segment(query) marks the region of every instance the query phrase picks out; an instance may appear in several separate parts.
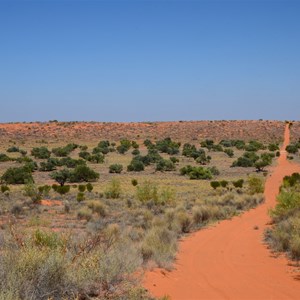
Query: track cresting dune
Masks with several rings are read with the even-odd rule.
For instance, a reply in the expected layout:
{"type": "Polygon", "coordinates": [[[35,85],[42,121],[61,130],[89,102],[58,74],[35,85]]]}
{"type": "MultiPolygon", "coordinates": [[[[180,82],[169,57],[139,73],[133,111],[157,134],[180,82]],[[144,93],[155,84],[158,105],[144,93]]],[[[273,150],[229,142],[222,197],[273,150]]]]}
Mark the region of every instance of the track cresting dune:
{"type": "Polygon", "coordinates": [[[300,282],[295,269],[282,254],[278,258],[272,254],[263,241],[264,230],[269,226],[270,219],[267,211],[276,204],[276,199],[283,177],[294,172],[300,172],[300,165],[287,161],[285,148],[289,143],[289,128],[287,124],[285,131],[284,142],[279,159],[267,179],[265,187],[265,203],[258,207],[230,220],[222,221],[217,225],[197,232],[181,241],[174,272],[168,272],[157,269],[146,273],[145,277],[144,286],[155,296],[169,295],[172,300],[213,299],[274,299],[300,299],[300,282]]]}

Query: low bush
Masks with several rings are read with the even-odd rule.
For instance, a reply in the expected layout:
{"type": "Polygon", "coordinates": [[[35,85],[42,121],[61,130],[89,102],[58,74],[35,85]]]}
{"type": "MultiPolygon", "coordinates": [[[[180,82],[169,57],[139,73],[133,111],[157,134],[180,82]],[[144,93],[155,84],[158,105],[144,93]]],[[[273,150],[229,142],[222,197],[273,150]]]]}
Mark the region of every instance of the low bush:
{"type": "Polygon", "coordinates": [[[114,178],[113,178],[107,187],[104,194],[105,194],[105,197],[109,199],[116,199],[120,197],[122,189],[121,190],[121,185],[120,181],[114,178]]]}
{"type": "Polygon", "coordinates": [[[10,188],[6,185],[1,185],[1,192],[3,193],[11,191],[10,190],[10,188]]]}
{"type": "Polygon", "coordinates": [[[177,237],[175,233],[163,227],[154,227],[148,231],[146,235],[142,244],[141,251],[143,259],[146,263],[149,260],[153,260],[160,267],[169,267],[171,263],[175,256],[177,248],[177,237]]]}
{"type": "Polygon", "coordinates": [[[202,167],[194,167],[189,165],[185,167],[183,167],[180,171],[181,175],[188,175],[190,179],[204,179],[202,180],[208,179],[212,179],[213,175],[212,174],[211,169],[202,167]]]}
{"type": "Polygon", "coordinates": [[[70,185],[66,185],[60,186],[62,185],[52,185],[53,190],[61,195],[63,195],[67,194],[70,190],[70,185]]]}
{"type": "Polygon", "coordinates": [[[127,171],[131,172],[135,171],[133,172],[139,172],[144,171],[144,169],[145,167],[143,162],[139,160],[135,159],[133,159],[130,164],[130,165],[127,166],[127,171]]]}
{"type": "Polygon", "coordinates": [[[76,198],[78,202],[81,202],[85,200],[85,196],[84,193],[80,192],[79,193],[78,191],[77,196],[76,198]]]}
{"type": "Polygon", "coordinates": [[[216,188],[220,187],[220,182],[218,181],[211,181],[210,184],[213,189],[218,189],[216,188]]]}
{"type": "Polygon", "coordinates": [[[232,182],[232,183],[235,188],[243,188],[244,180],[245,179],[240,179],[238,180],[232,182]]]}
{"type": "Polygon", "coordinates": [[[132,179],[131,182],[133,186],[137,186],[138,184],[138,183],[137,179],[132,179]]]}
{"type": "Polygon", "coordinates": [[[17,168],[11,168],[7,169],[3,175],[1,177],[1,181],[7,184],[24,184],[30,182],[34,182],[31,170],[25,167],[21,167],[17,168]]]}
{"type": "Polygon", "coordinates": [[[163,159],[159,161],[156,165],[156,171],[160,171],[163,172],[167,171],[171,171],[175,170],[175,166],[173,162],[171,160],[163,159]]]}
{"type": "Polygon", "coordinates": [[[4,162],[12,160],[11,159],[11,158],[5,154],[1,153],[0,154],[0,162],[4,162]]]}
{"type": "Polygon", "coordinates": [[[86,188],[88,192],[92,192],[93,190],[93,185],[90,183],[89,182],[86,186],[86,188]]]}
{"type": "Polygon", "coordinates": [[[107,215],[106,208],[104,204],[101,201],[97,200],[91,200],[87,202],[88,209],[89,207],[93,212],[98,214],[99,216],[104,217],[107,215]]]}
{"type": "Polygon", "coordinates": [[[79,192],[85,192],[86,188],[86,185],[78,185],[78,188],[79,192]]]}
{"type": "Polygon", "coordinates": [[[123,168],[124,167],[120,164],[113,164],[109,166],[109,173],[116,173],[120,174],[122,172],[123,168]]]}
{"type": "Polygon", "coordinates": [[[35,157],[35,158],[42,159],[48,159],[50,157],[51,153],[46,147],[42,146],[43,147],[34,147],[31,151],[31,155],[35,157]]]}
{"type": "Polygon", "coordinates": [[[139,201],[143,203],[150,202],[148,201],[153,201],[154,203],[158,203],[159,199],[158,195],[158,191],[157,186],[153,183],[149,181],[144,181],[143,183],[138,186],[137,187],[136,196],[139,201]]]}
{"type": "Polygon", "coordinates": [[[71,152],[77,148],[78,148],[78,145],[74,144],[75,143],[71,143],[69,144],[64,147],[60,147],[52,149],[52,153],[56,156],[61,157],[67,157],[71,152]]]}
{"type": "Polygon", "coordinates": [[[232,158],[234,155],[234,151],[231,149],[225,149],[224,151],[225,155],[226,153],[228,157],[232,158]]]}
{"type": "Polygon", "coordinates": [[[262,178],[254,176],[249,176],[248,181],[248,186],[249,194],[252,195],[262,193],[264,192],[264,182],[262,178]]]}

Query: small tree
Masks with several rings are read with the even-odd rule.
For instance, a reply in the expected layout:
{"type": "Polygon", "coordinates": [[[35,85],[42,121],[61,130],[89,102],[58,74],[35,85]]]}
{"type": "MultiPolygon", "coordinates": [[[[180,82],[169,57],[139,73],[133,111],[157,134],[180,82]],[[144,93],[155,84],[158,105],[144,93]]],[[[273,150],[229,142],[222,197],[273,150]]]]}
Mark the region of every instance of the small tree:
{"type": "Polygon", "coordinates": [[[79,165],[71,172],[70,177],[70,182],[83,182],[96,181],[99,177],[99,173],[96,172],[87,166],[85,165],[79,165]]]}
{"type": "Polygon", "coordinates": [[[211,181],[210,184],[213,189],[218,189],[216,188],[220,187],[220,182],[218,181],[211,181]]]}
{"type": "Polygon", "coordinates": [[[261,172],[265,170],[263,169],[270,164],[269,163],[267,160],[260,160],[255,163],[255,167],[257,172],[261,172]]]}
{"type": "Polygon", "coordinates": [[[64,186],[65,183],[70,180],[71,173],[70,172],[68,169],[63,169],[59,171],[56,171],[50,174],[50,177],[60,184],[60,186],[64,186]]]}

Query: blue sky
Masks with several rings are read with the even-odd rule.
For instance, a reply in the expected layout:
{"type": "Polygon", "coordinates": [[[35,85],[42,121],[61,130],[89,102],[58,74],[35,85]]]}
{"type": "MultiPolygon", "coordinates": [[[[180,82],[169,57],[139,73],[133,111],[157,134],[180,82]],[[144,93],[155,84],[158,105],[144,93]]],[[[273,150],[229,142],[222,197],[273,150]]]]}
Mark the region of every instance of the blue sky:
{"type": "Polygon", "coordinates": [[[28,1],[0,0],[0,122],[45,120],[146,121],[220,119],[299,119],[300,101],[300,1],[285,0],[279,1],[264,0],[208,1],[112,1],[49,1],[28,1]]]}

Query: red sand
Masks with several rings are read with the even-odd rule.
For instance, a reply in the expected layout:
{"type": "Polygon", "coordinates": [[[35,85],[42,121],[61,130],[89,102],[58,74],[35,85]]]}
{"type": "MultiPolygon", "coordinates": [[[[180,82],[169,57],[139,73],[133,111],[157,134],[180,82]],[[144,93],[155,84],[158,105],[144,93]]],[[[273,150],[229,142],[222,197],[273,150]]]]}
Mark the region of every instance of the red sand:
{"type": "Polygon", "coordinates": [[[44,206],[51,206],[49,207],[54,206],[60,206],[62,205],[62,201],[58,200],[41,200],[41,203],[40,204],[44,206]]]}
{"type": "MultiPolygon", "coordinates": [[[[278,190],[284,176],[300,170],[300,166],[286,160],[286,153],[283,149],[277,165],[273,170],[272,174],[267,179],[265,189],[266,202],[262,205],[228,221],[224,221],[213,227],[196,232],[181,242],[175,270],[171,272],[167,272],[160,269],[156,269],[145,274],[144,286],[155,296],[169,295],[173,299],[281,299],[300,299],[300,273],[297,274],[297,269],[291,266],[286,258],[282,255],[276,258],[263,242],[263,234],[270,221],[268,213],[269,207],[274,207],[278,190]],[[258,225],[258,230],[253,229],[258,225]]],[[[282,149],[289,143],[289,131],[288,126],[285,131],[285,140],[282,149]]]]}

